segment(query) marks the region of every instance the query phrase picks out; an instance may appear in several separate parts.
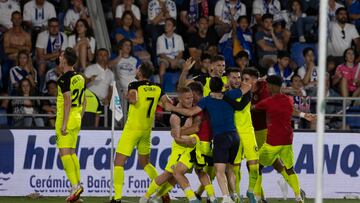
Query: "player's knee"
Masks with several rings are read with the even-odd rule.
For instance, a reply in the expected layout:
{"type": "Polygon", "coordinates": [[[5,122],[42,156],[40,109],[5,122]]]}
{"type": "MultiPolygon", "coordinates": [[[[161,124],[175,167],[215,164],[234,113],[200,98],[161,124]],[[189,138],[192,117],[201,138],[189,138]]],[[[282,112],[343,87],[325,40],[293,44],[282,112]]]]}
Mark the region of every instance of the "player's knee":
{"type": "Polygon", "coordinates": [[[145,167],[148,163],[149,165],[149,156],[139,155],[138,158],[139,162],[142,167],[145,167]]]}

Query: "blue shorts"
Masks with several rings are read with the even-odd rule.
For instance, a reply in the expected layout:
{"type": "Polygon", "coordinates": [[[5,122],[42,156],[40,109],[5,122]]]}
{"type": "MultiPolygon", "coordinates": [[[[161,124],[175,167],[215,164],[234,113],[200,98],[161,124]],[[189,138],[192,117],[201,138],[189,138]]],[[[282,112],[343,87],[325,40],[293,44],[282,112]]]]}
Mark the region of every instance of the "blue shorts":
{"type": "Polygon", "coordinates": [[[228,132],[216,135],[213,139],[214,148],[213,149],[213,157],[214,163],[229,163],[233,164],[237,154],[239,148],[240,140],[239,136],[236,131],[232,132],[228,132]]]}

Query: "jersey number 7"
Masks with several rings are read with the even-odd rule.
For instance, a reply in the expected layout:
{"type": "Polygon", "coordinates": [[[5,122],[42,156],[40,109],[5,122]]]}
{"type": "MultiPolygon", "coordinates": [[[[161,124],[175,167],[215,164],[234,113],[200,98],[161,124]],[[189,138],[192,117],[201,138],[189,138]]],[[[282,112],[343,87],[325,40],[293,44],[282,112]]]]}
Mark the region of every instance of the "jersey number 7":
{"type": "Polygon", "coordinates": [[[147,113],[147,118],[151,117],[150,116],[151,110],[154,103],[154,97],[147,97],[146,100],[149,101],[150,101],[150,103],[147,113]]]}

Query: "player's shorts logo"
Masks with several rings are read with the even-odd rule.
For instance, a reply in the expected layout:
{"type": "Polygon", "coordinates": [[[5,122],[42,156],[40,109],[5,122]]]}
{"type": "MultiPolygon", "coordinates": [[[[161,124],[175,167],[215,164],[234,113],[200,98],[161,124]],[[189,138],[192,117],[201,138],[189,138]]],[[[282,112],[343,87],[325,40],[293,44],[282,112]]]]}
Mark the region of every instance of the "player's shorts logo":
{"type": "Polygon", "coordinates": [[[10,179],[14,172],[14,137],[11,132],[10,130],[0,130],[0,191],[7,191],[6,187],[4,187],[5,183],[10,179]]]}
{"type": "Polygon", "coordinates": [[[257,152],[258,152],[258,147],[256,146],[254,146],[254,151],[257,152]]]}

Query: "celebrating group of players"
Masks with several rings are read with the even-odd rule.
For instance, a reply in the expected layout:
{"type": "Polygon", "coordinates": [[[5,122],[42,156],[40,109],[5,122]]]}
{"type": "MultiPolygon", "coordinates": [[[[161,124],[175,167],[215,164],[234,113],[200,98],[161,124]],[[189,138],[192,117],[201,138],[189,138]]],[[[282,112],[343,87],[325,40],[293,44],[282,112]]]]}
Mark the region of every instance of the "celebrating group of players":
{"type": "MultiPolygon", "coordinates": [[[[291,119],[293,115],[303,117],[308,120],[313,120],[315,116],[296,111],[291,98],[281,93],[282,78],[275,76],[270,76],[265,79],[259,79],[259,72],[253,68],[247,68],[241,72],[237,69],[227,69],[225,77],[225,59],[221,56],[216,56],[212,58],[208,73],[189,80],[183,79],[179,81],[178,96],[178,102],[175,107],[158,85],[149,81],[154,69],[148,64],[141,65],[136,74],[136,81],[129,84],[128,93],[129,113],[123,132],[118,143],[114,164],[114,185],[115,195],[111,203],[121,202],[124,179],[124,165],[136,145],[139,162],[152,181],[145,195],[139,199],[139,203],[156,202],[161,199],[165,202],[169,200],[167,194],[176,184],[180,185],[189,201],[195,203],[201,202],[201,193],[206,191],[209,202],[218,202],[211,181],[216,177],[222,196],[222,202],[241,202],[240,195],[240,181],[241,177],[240,166],[242,159],[246,157],[249,174],[249,182],[246,195],[251,203],[266,202],[262,184],[261,167],[272,165],[284,178],[294,192],[296,202],[304,202],[304,196],[297,176],[293,169],[294,159],[292,147],[293,131],[291,125],[291,119]],[[173,140],[171,154],[164,172],[160,176],[149,161],[149,157],[151,148],[150,139],[151,130],[157,105],[161,106],[171,112],[170,121],[173,140]],[[185,174],[193,169],[198,176],[201,186],[194,193],[185,174]]],[[[67,49],[60,57],[60,65],[64,67],[64,73],[58,80],[59,91],[57,101],[58,110],[56,124],[57,145],[60,150],[61,159],[67,176],[71,183],[72,189],[66,201],[71,202],[78,200],[83,189],[80,183],[80,171],[79,162],[75,153],[77,135],[80,129],[81,118],[83,111],[85,82],[81,75],[73,71],[72,67],[76,60],[76,55],[72,49],[67,49]]],[[[183,67],[183,74],[187,74],[194,63],[190,58],[183,67]]]]}

